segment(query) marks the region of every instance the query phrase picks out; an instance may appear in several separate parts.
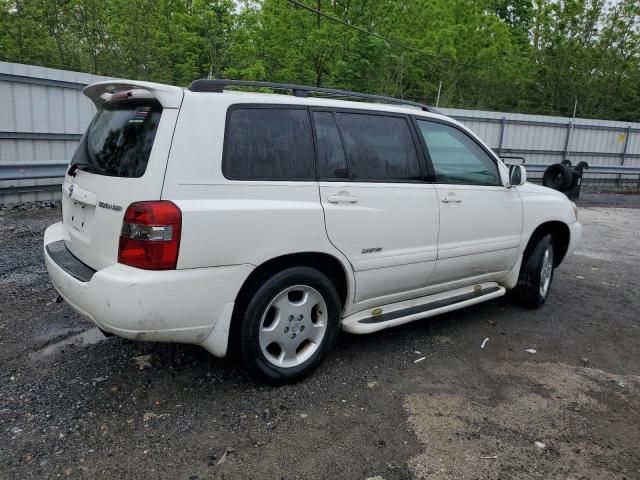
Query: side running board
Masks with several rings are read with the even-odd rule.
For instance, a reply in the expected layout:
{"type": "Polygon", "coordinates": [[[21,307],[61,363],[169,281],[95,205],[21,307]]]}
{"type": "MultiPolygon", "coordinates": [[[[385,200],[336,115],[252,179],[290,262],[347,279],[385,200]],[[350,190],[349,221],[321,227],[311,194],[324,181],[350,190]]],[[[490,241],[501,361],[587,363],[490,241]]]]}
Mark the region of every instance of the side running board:
{"type": "Polygon", "coordinates": [[[442,293],[382,306],[345,317],[342,321],[342,326],[345,331],[357,334],[369,333],[404,324],[412,321],[430,317],[503,296],[506,292],[505,288],[493,282],[487,282],[442,293]]]}

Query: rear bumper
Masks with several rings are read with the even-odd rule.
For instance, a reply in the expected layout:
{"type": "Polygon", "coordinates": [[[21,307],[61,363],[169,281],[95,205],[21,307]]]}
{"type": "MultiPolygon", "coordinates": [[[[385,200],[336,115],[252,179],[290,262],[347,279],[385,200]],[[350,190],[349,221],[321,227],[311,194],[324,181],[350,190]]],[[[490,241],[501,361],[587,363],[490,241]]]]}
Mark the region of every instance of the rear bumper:
{"type": "Polygon", "coordinates": [[[118,263],[97,271],[87,283],[80,281],[52,259],[47,250],[46,245],[63,240],[68,240],[64,226],[59,223],[50,226],[45,232],[44,253],[46,267],[55,289],[74,310],[104,330],[129,339],[200,344],[216,356],[223,356],[226,352],[229,324],[235,298],[242,284],[254,267],[250,265],[241,265],[179,270],[150,271],[129,267],[118,263]]]}

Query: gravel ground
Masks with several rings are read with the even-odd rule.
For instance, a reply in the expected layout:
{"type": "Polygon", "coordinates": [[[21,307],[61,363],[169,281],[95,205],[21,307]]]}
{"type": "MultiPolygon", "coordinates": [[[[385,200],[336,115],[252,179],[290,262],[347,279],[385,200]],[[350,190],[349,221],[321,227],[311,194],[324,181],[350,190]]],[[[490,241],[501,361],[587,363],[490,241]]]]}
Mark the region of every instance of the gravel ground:
{"type": "Polygon", "coordinates": [[[640,277],[640,196],[585,194],[579,204],[586,231],[583,245],[557,270],[551,295],[543,310],[525,311],[501,299],[369,336],[342,335],[336,350],[313,377],[296,385],[276,388],[255,384],[230,362],[214,358],[196,346],[137,343],[114,337],[106,339],[62,302],[58,303],[46,276],[41,253],[42,230],[61,216],[58,209],[0,211],[0,479],[86,478],[223,479],[249,478],[448,479],[572,478],[640,479],[640,277]]]}

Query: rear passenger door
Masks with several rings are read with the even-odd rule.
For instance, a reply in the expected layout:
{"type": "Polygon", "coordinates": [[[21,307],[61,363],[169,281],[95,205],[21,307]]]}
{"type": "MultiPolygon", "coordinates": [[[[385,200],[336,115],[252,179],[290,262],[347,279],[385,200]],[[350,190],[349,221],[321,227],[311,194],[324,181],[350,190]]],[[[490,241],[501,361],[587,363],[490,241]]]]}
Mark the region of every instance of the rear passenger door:
{"type": "Polygon", "coordinates": [[[356,288],[355,302],[402,293],[425,287],[433,271],[437,255],[438,220],[439,208],[435,187],[423,182],[425,165],[418,144],[418,139],[407,116],[384,112],[371,112],[313,109],[312,113],[318,160],[318,175],[321,198],[329,240],[349,259],[354,268],[356,288]]]}

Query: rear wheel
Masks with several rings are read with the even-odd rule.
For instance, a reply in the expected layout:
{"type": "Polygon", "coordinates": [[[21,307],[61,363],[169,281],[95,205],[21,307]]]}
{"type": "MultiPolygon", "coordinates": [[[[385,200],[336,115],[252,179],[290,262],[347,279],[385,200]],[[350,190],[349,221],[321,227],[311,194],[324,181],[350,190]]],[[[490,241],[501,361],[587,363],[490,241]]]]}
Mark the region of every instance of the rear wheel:
{"type": "Polygon", "coordinates": [[[340,304],[338,293],[328,277],[315,269],[307,267],[293,267],[277,273],[264,282],[249,300],[242,316],[238,339],[238,353],[243,364],[254,378],[274,384],[292,383],[310,374],[321,362],[333,346],[339,330],[340,304]]]}
{"type": "Polygon", "coordinates": [[[544,304],[549,294],[554,272],[554,253],[553,238],[551,234],[544,234],[531,244],[530,248],[526,251],[521,268],[518,283],[513,291],[513,295],[517,302],[528,308],[539,308],[544,304]]]}

